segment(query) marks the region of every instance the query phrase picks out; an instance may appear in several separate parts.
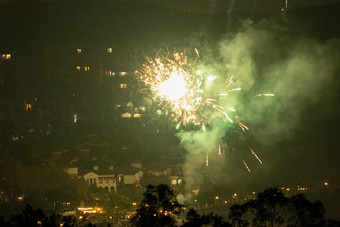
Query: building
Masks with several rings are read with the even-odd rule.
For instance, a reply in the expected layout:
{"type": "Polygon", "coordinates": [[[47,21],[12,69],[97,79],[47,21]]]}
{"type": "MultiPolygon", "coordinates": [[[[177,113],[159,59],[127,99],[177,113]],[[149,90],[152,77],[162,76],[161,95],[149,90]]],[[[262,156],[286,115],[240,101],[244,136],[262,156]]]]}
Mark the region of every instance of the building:
{"type": "Polygon", "coordinates": [[[114,172],[117,174],[118,178],[118,182],[122,183],[123,184],[137,184],[139,183],[141,178],[143,175],[143,171],[139,168],[134,167],[130,165],[122,165],[124,166],[120,166],[114,169],[114,172]]]}
{"type": "Polygon", "coordinates": [[[112,170],[103,170],[99,169],[97,170],[89,171],[83,176],[85,181],[89,184],[91,185],[95,185],[98,187],[103,188],[108,191],[112,191],[116,192],[117,183],[116,180],[116,176],[113,172],[112,170]]]}

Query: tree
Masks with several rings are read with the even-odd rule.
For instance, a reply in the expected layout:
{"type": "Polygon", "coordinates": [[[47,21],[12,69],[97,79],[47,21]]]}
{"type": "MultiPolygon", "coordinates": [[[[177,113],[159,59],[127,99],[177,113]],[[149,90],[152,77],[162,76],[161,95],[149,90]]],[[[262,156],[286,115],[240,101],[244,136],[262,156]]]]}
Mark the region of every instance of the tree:
{"type": "Polygon", "coordinates": [[[276,188],[269,188],[262,192],[257,195],[256,199],[249,201],[245,204],[241,205],[236,204],[230,208],[230,217],[233,221],[233,225],[239,226],[243,226],[248,224],[246,222],[242,222],[242,216],[249,211],[253,215],[253,219],[252,221],[254,226],[270,226],[268,227],[278,226],[286,222],[287,222],[289,210],[289,199],[285,197],[281,191],[276,188]]]}
{"type": "Polygon", "coordinates": [[[146,226],[150,227],[170,226],[175,226],[176,221],[175,216],[180,214],[182,207],[177,201],[174,191],[167,185],[163,184],[157,185],[159,186],[148,185],[146,191],[143,195],[143,199],[138,209],[136,214],[131,219],[131,224],[135,226],[146,226]]]}
{"type": "Polygon", "coordinates": [[[186,222],[184,223],[183,227],[200,227],[205,226],[224,227],[228,227],[231,225],[227,222],[225,222],[225,221],[221,216],[215,215],[212,213],[211,213],[207,215],[199,215],[196,210],[192,209],[190,209],[187,214],[186,222]]]}
{"type": "Polygon", "coordinates": [[[29,227],[44,226],[49,226],[54,227],[58,226],[56,219],[56,215],[52,214],[51,216],[47,217],[41,209],[34,209],[29,205],[27,204],[25,208],[22,212],[22,214],[16,215],[11,216],[10,221],[10,223],[14,225],[15,226],[29,227]]]}
{"type": "Polygon", "coordinates": [[[269,188],[264,191],[258,194],[256,199],[248,202],[247,201],[246,205],[250,211],[254,216],[253,223],[255,225],[261,225],[263,224],[267,226],[273,227],[276,225],[280,225],[286,221],[289,209],[288,210],[289,200],[281,191],[276,188],[269,188]]]}
{"type": "Polygon", "coordinates": [[[313,203],[307,200],[305,195],[301,194],[296,194],[298,195],[294,195],[291,199],[291,205],[290,207],[292,215],[291,218],[293,222],[293,226],[299,227],[306,226],[311,226],[309,227],[318,226],[325,226],[325,220],[324,216],[325,214],[325,210],[323,204],[319,201],[317,201],[313,203]]]}
{"type": "Polygon", "coordinates": [[[245,205],[242,205],[236,204],[230,207],[229,217],[232,221],[231,225],[234,226],[247,226],[249,224],[246,220],[242,220],[243,213],[244,215],[248,209],[249,208],[245,205]]]}
{"type": "Polygon", "coordinates": [[[328,227],[338,226],[339,222],[331,219],[327,220],[325,218],[325,210],[323,205],[320,201],[312,202],[308,201],[305,195],[301,194],[294,195],[290,198],[285,197],[283,193],[276,188],[269,188],[257,195],[256,199],[247,202],[241,205],[237,204],[230,207],[229,217],[232,221],[232,226],[248,226],[247,221],[242,219],[248,211],[253,217],[253,226],[268,226],[270,227],[284,225],[290,227],[305,227],[330,226],[328,227]]]}

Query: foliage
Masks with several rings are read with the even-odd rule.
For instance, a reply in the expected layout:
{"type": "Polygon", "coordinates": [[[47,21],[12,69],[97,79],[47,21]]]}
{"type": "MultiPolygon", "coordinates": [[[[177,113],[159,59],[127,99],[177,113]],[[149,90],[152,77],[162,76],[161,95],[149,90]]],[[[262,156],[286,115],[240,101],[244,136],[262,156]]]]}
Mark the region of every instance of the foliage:
{"type": "Polygon", "coordinates": [[[271,227],[275,226],[279,226],[283,224],[290,227],[302,227],[309,226],[307,227],[326,226],[336,226],[340,223],[335,220],[325,220],[325,210],[323,205],[320,201],[312,202],[308,201],[305,195],[299,194],[295,195],[288,199],[281,191],[276,188],[269,188],[258,194],[256,198],[243,204],[236,204],[230,207],[229,217],[232,221],[232,226],[249,226],[247,219],[249,213],[252,218],[252,226],[267,226],[271,227]]]}
{"type": "Polygon", "coordinates": [[[114,202],[115,206],[117,206],[122,209],[127,209],[131,208],[132,203],[141,201],[143,198],[144,188],[138,187],[137,187],[134,185],[124,185],[118,189],[118,193],[115,193],[114,196],[114,202]]]}
{"type": "Polygon", "coordinates": [[[291,199],[291,207],[293,225],[291,226],[311,226],[309,227],[318,226],[324,226],[325,224],[325,220],[324,216],[325,214],[325,210],[323,204],[319,201],[317,201],[313,203],[307,200],[305,195],[301,194],[297,194],[299,195],[294,195],[291,199]]]}
{"type": "Polygon", "coordinates": [[[269,188],[264,191],[258,194],[256,199],[245,203],[249,210],[254,216],[253,221],[253,225],[264,225],[272,227],[276,225],[280,225],[287,220],[289,200],[284,195],[281,191],[276,188],[269,188]]]}
{"type": "Polygon", "coordinates": [[[231,225],[227,222],[221,217],[212,213],[211,213],[207,215],[203,214],[201,217],[200,213],[199,215],[196,210],[192,209],[190,209],[187,214],[186,222],[184,223],[183,227],[193,227],[210,226],[223,227],[223,226],[227,227],[231,225]]]}
{"type": "Polygon", "coordinates": [[[236,204],[230,207],[229,217],[232,221],[231,225],[234,226],[248,226],[248,224],[249,224],[247,220],[243,220],[242,217],[242,216],[248,209],[247,205],[243,204],[243,205],[236,204]]]}
{"type": "Polygon", "coordinates": [[[150,227],[157,226],[175,226],[176,222],[175,217],[176,215],[180,214],[182,207],[177,201],[173,190],[169,186],[164,184],[157,185],[159,186],[148,185],[142,201],[137,211],[136,215],[133,216],[131,220],[131,224],[135,226],[146,226],[150,227]]]}

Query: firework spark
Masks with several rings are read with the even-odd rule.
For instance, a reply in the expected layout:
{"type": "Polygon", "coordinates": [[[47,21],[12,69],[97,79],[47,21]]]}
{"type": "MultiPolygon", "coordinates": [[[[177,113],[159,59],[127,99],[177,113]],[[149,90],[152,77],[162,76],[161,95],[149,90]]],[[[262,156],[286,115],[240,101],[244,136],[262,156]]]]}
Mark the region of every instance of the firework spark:
{"type": "Polygon", "coordinates": [[[261,160],[253,150],[254,149],[250,149],[251,152],[259,162],[261,165],[262,163],[262,161],[261,160]]]}
{"type": "Polygon", "coordinates": [[[252,172],[251,171],[246,162],[244,161],[246,160],[242,160],[244,164],[248,171],[248,172],[252,172]]]}
{"type": "Polygon", "coordinates": [[[219,105],[219,97],[226,96],[233,92],[240,91],[242,88],[230,88],[233,82],[233,76],[225,80],[223,93],[215,94],[216,90],[212,89],[216,76],[210,75],[195,69],[195,65],[200,56],[196,48],[196,59],[191,64],[184,52],[175,52],[171,54],[167,51],[167,55],[162,57],[153,59],[147,58],[147,62],[141,70],[137,71],[137,75],[142,82],[151,89],[153,99],[165,106],[167,110],[171,112],[174,117],[174,121],[178,122],[176,127],[177,129],[182,125],[187,125],[189,122],[200,126],[204,132],[206,123],[210,121],[211,111],[218,113],[218,115],[231,123],[234,123],[230,112],[236,112],[234,108],[223,105],[219,105]]]}

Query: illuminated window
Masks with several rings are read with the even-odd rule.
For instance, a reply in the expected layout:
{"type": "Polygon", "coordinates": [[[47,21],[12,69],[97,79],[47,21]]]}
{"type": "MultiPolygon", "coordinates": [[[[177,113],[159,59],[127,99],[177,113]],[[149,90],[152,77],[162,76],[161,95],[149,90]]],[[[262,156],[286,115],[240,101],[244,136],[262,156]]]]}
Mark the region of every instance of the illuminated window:
{"type": "Polygon", "coordinates": [[[84,71],[89,71],[90,69],[90,67],[89,66],[85,66],[84,69],[84,71]]]}
{"type": "Polygon", "coordinates": [[[112,53],[112,48],[108,48],[107,51],[108,53],[112,53]]]}
{"type": "Polygon", "coordinates": [[[128,74],[127,73],[127,72],[119,72],[119,76],[123,76],[122,77],[128,74]]]}
{"type": "Polygon", "coordinates": [[[125,118],[131,118],[131,114],[129,113],[124,113],[120,115],[122,116],[120,117],[125,118]]]}
{"type": "Polygon", "coordinates": [[[116,108],[120,108],[122,106],[120,104],[116,104],[116,108]]]}
{"type": "Polygon", "coordinates": [[[81,67],[80,66],[76,66],[76,68],[79,72],[81,69],[81,67]]]}
{"type": "Polygon", "coordinates": [[[121,85],[120,83],[120,88],[122,88],[122,89],[127,87],[128,86],[124,83],[122,83],[121,85]]]}
{"type": "Polygon", "coordinates": [[[76,115],[75,113],[73,116],[73,122],[76,123],[77,123],[78,117],[77,113],[76,115]]]}
{"type": "Polygon", "coordinates": [[[81,53],[82,51],[82,49],[78,48],[77,51],[77,53],[81,53]]]}
{"type": "Polygon", "coordinates": [[[106,71],[106,75],[110,76],[114,76],[116,74],[114,72],[110,71],[106,71]]]}
{"type": "Polygon", "coordinates": [[[7,60],[11,58],[11,54],[2,54],[2,58],[4,59],[8,59],[7,60]]]}
{"type": "Polygon", "coordinates": [[[134,113],[134,118],[140,118],[141,116],[141,114],[137,113],[135,115],[134,113]]]}
{"type": "Polygon", "coordinates": [[[30,104],[26,104],[26,111],[32,110],[32,105],[30,104]]]}
{"type": "Polygon", "coordinates": [[[171,184],[174,185],[178,184],[176,183],[178,182],[174,179],[175,180],[171,180],[171,184]]]}

